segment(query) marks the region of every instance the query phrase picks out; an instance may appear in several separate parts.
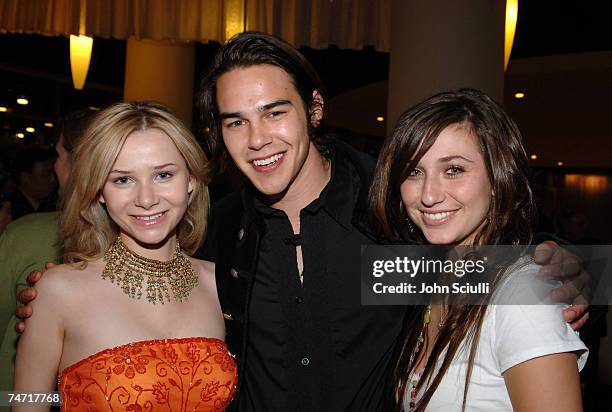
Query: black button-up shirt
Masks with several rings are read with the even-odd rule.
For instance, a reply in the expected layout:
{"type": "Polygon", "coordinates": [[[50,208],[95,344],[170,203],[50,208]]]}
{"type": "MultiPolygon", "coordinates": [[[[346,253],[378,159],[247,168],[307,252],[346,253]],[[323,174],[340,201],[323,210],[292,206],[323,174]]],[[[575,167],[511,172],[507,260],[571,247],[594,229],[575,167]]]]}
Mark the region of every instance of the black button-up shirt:
{"type": "Polygon", "coordinates": [[[249,323],[245,359],[245,379],[238,402],[239,411],[307,411],[378,410],[388,392],[388,382],[392,373],[393,353],[405,308],[362,306],[360,300],[360,246],[372,241],[352,224],[353,213],[360,191],[367,190],[368,182],[363,182],[353,163],[344,156],[335,156],[332,160],[332,175],[329,183],[318,198],[300,212],[301,243],[303,260],[303,285],[299,279],[292,228],[285,212],[266,206],[253,195],[244,197],[245,207],[252,208],[263,218],[264,228],[259,247],[257,268],[254,278],[248,310],[249,323]]]}

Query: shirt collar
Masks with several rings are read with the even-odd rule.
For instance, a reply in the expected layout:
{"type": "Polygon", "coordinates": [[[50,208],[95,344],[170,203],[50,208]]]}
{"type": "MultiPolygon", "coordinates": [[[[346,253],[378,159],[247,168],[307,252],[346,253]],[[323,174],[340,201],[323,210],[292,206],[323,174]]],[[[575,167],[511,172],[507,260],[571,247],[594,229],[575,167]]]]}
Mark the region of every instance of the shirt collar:
{"type": "Polygon", "coordinates": [[[351,228],[351,223],[358,187],[358,183],[359,179],[356,172],[354,174],[349,162],[341,153],[336,150],[332,150],[330,154],[331,166],[331,177],[329,182],[323,190],[318,198],[305,208],[306,211],[313,213],[322,208],[335,220],[341,225],[347,229],[351,228]]]}
{"type": "MultiPolygon", "coordinates": [[[[302,210],[306,212],[314,214],[322,208],[335,220],[346,229],[350,229],[353,211],[359,190],[359,178],[357,172],[353,170],[347,158],[336,150],[331,150],[329,154],[324,153],[330,157],[331,165],[331,175],[330,180],[324,188],[318,198],[314,200],[302,210]]],[[[265,217],[280,216],[285,216],[284,212],[266,205],[260,198],[255,188],[249,183],[242,194],[244,204],[247,211],[255,212],[265,217]]]]}

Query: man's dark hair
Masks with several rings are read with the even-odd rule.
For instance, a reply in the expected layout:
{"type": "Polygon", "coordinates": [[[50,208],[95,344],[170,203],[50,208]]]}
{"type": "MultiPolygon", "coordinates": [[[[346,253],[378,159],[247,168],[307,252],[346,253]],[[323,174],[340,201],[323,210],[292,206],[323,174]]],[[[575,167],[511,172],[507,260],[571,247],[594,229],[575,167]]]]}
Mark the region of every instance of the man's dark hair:
{"type": "Polygon", "coordinates": [[[320,149],[323,145],[323,135],[324,121],[326,112],[324,91],[321,80],[313,67],[299,51],[289,44],[271,35],[257,32],[244,32],[233,37],[218,50],[207,73],[203,77],[196,103],[201,113],[202,126],[207,134],[207,143],[210,159],[215,162],[222,162],[226,157],[226,152],[222,137],[221,124],[216,98],[216,88],[217,80],[224,74],[234,69],[243,68],[259,65],[271,65],[281,68],[290,76],[306,110],[307,119],[311,119],[313,114],[318,110],[322,115],[321,121],[314,123],[309,120],[308,131],[310,138],[320,149]],[[313,91],[318,91],[321,99],[313,99],[313,91]]]}
{"type": "Polygon", "coordinates": [[[21,174],[26,173],[31,174],[36,163],[50,161],[54,160],[56,156],[54,151],[45,147],[35,146],[31,146],[18,151],[15,156],[12,163],[11,172],[14,181],[18,186],[21,181],[21,174]]]}

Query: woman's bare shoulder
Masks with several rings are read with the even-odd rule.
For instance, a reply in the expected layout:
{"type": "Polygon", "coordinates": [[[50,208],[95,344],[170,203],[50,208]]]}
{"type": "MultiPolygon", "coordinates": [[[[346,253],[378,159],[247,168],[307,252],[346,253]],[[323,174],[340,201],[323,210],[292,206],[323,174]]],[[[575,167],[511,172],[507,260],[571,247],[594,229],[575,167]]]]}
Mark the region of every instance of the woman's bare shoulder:
{"type": "Polygon", "coordinates": [[[214,278],[215,272],[215,266],[214,262],[203,260],[193,258],[189,258],[192,264],[193,268],[198,275],[200,279],[214,278]]]}
{"type": "Polygon", "coordinates": [[[192,258],[190,258],[191,263],[194,270],[198,276],[199,284],[203,286],[207,289],[216,292],[215,271],[215,266],[214,262],[192,258]]]}
{"type": "Polygon", "coordinates": [[[57,265],[45,271],[42,277],[35,285],[40,296],[57,297],[65,298],[82,290],[94,278],[93,274],[101,271],[100,265],[98,261],[93,261],[84,266],[73,264],[63,264],[57,265]]]}

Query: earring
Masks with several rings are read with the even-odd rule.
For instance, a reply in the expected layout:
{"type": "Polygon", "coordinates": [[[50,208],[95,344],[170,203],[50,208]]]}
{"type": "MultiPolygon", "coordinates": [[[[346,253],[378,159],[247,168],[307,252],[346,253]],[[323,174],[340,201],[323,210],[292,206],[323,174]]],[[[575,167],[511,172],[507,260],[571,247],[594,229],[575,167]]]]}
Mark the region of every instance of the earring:
{"type": "Polygon", "coordinates": [[[415,231],[410,218],[408,217],[406,212],[402,201],[400,199],[400,215],[401,217],[404,213],[407,216],[402,219],[407,223],[410,233],[414,235],[415,231]]]}
{"type": "Polygon", "coordinates": [[[412,234],[416,233],[415,232],[414,228],[411,221],[409,217],[406,217],[405,220],[408,226],[411,233],[412,234]]]}
{"type": "Polygon", "coordinates": [[[487,219],[489,223],[492,222],[493,216],[493,211],[494,207],[493,206],[494,200],[494,196],[492,193],[489,208],[487,214],[487,219]]]}

